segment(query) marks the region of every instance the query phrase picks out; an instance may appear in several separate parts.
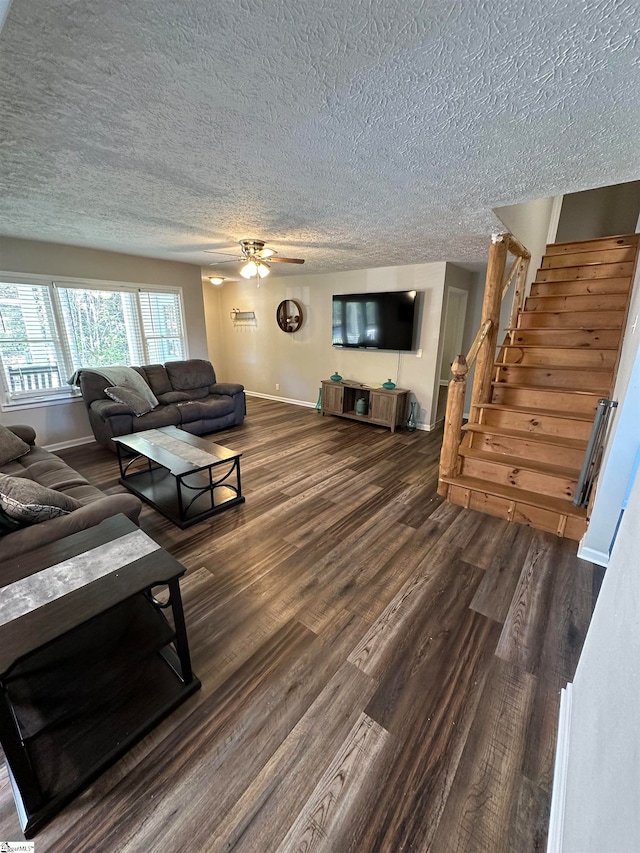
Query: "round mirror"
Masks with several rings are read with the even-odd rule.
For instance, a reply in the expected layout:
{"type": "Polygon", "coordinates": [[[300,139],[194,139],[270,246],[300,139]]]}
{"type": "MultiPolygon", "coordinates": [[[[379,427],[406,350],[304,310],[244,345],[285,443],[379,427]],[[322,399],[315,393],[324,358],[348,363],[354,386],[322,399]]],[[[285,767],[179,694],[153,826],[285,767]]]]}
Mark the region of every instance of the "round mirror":
{"type": "Polygon", "coordinates": [[[295,300],[288,299],[282,301],[278,306],[276,313],[276,317],[279,328],[285,332],[295,332],[299,330],[303,321],[303,313],[301,305],[295,300]]]}

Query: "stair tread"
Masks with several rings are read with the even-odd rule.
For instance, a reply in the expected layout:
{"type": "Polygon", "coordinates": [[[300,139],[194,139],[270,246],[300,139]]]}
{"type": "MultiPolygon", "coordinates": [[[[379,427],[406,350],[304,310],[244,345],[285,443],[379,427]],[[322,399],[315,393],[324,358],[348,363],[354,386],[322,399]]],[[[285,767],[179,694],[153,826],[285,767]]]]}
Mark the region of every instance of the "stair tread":
{"type": "MultiPolygon", "coordinates": [[[[590,313],[597,315],[604,312],[609,313],[617,313],[624,314],[627,308],[601,308],[597,309],[589,308],[579,308],[551,308],[544,310],[521,310],[520,314],[534,315],[545,314],[572,314],[578,312],[583,314],[590,313]]],[[[548,296],[536,297],[527,297],[533,299],[541,299],[558,298],[548,296]]],[[[563,294],[562,298],[566,298],[563,294]]]]}
{"type": "Polygon", "coordinates": [[[556,242],[547,244],[546,248],[552,247],[573,246],[580,246],[587,244],[602,242],[621,241],[625,242],[620,245],[632,246],[638,243],[639,236],[636,232],[632,234],[624,234],[614,235],[598,238],[588,238],[578,241],[570,241],[556,242]]]}
{"type": "Polygon", "coordinates": [[[442,477],[441,480],[446,483],[475,491],[483,492],[517,502],[556,512],[561,515],[565,515],[585,519],[586,515],[586,508],[574,506],[569,499],[554,498],[514,487],[486,481],[478,478],[461,475],[449,477],[442,477]]]}
{"type": "MultiPolygon", "coordinates": [[[[601,323],[600,324],[578,325],[555,327],[544,326],[546,325],[523,327],[507,327],[504,331],[508,332],[513,331],[523,333],[537,331],[565,333],[571,331],[584,331],[589,332],[605,330],[609,329],[622,331],[621,325],[601,323]]],[[[529,312],[529,314],[538,316],[544,313],[554,313],[552,312],[529,312]]]]}
{"type": "Polygon", "coordinates": [[[602,393],[598,391],[590,391],[583,389],[577,389],[568,387],[564,387],[541,385],[537,385],[518,383],[513,383],[494,381],[490,384],[494,387],[515,389],[537,391],[547,391],[553,393],[561,393],[585,395],[598,397],[602,397],[602,393]]]}
{"type": "MultiPolygon", "coordinates": [[[[527,364],[507,362],[495,362],[494,367],[504,367],[525,368],[539,370],[567,370],[580,371],[586,369],[578,365],[533,364],[527,364]]],[[[589,366],[588,369],[590,373],[596,372],[612,374],[613,368],[589,366]]],[[[545,388],[547,386],[538,386],[545,388]]]]}
{"type": "Polygon", "coordinates": [[[502,349],[547,349],[570,350],[581,351],[587,353],[595,353],[601,351],[617,351],[618,347],[597,346],[599,347],[587,347],[576,345],[567,345],[558,343],[524,344],[512,343],[514,344],[502,344],[502,349]]]}
{"type": "Polygon", "coordinates": [[[580,473],[579,469],[536,460],[530,460],[523,457],[459,446],[459,454],[466,457],[508,466],[519,469],[524,469],[538,473],[578,480],[577,479],[580,473]]]}
{"type": "Polygon", "coordinates": [[[498,435],[520,439],[541,444],[546,444],[579,450],[586,450],[587,444],[586,440],[550,435],[543,433],[535,433],[498,426],[492,426],[484,424],[468,424],[463,425],[462,430],[482,434],[498,435]]]}
{"type": "Polygon", "coordinates": [[[492,409],[504,411],[513,411],[519,413],[530,414],[534,416],[546,416],[585,421],[592,423],[596,414],[587,414],[571,411],[565,411],[535,407],[509,405],[494,403],[486,403],[478,406],[478,408],[485,409],[492,409]]]}

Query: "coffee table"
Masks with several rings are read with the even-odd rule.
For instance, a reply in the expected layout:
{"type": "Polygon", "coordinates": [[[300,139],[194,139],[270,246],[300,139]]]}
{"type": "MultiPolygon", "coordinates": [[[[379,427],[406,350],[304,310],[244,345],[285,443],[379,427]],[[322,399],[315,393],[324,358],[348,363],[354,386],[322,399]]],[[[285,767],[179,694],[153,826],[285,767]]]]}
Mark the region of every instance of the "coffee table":
{"type": "Polygon", "coordinates": [[[213,515],[245,501],[241,489],[240,458],[243,454],[198,437],[172,426],[112,438],[117,449],[120,472],[120,483],[183,529],[213,515]],[[147,463],[142,470],[130,470],[142,459],[147,463]],[[126,452],[134,452],[134,457],[126,456],[126,452]]]}
{"type": "Polygon", "coordinates": [[[179,586],[185,568],[121,514],[98,525],[3,563],[0,596],[0,743],[4,751],[21,826],[28,839],[95,778],[201,686],[192,672],[179,586]]]}

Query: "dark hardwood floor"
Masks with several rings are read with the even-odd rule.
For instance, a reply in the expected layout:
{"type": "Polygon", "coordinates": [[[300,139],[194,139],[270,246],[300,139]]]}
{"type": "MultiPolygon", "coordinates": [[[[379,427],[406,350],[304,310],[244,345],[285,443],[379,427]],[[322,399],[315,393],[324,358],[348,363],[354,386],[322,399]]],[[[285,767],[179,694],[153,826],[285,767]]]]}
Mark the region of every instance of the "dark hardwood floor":
{"type": "MultiPolygon", "coordinates": [[[[573,676],[600,583],[600,571],[575,557],[575,543],[442,503],[435,490],[441,433],[396,432],[318,414],[313,410],[252,398],[244,426],[210,438],[242,452],[244,504],[183,532],[145,505],[140,525],[189,569],[182,585],[194,669],[203,688],[69,806],[35,838],[37,853],[93,851],[256,851],[493,853],[545,850],[560,690],[573,676]]],[[[92,444],[59,453],[105,491],[118,491],[116,457],[92,444]]],[[[0,840],[22,839],[5,769],[0,770],[0,840]]]]}

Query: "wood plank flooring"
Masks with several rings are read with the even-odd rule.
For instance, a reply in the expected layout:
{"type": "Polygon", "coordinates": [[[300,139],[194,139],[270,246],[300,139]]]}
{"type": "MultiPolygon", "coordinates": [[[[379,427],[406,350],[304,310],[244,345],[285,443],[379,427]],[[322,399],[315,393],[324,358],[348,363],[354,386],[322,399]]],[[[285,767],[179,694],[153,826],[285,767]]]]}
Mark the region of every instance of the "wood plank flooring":
{"type": "MultiPolygon", "coordinates": [[[[188,568],[182,587],[194,669],[203,688],[69,806],[35,838],[38,853],[118,850],[133,853],[194,851],[372,853],[419,851],[442,853],[526,853],[545,850],[560,690],[572,679],[601,581],[601,570],[575,558],[575,543],[442,502],[436,491],[441,433],[398,432],[320,415],[313,410],[250,397],[245,425],[209,437],[241,452],[245,504],[183,532],[145,505],[140,526],[188,568]]],[[[94,444],[59,453],[107,492],[118,492],[116,457],[94,444]]],[[[22,840],[5,768],[0,771],[0,840],[22,840]]]]}

